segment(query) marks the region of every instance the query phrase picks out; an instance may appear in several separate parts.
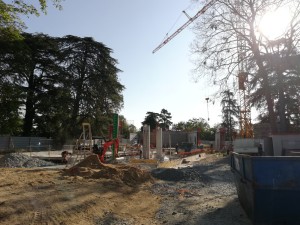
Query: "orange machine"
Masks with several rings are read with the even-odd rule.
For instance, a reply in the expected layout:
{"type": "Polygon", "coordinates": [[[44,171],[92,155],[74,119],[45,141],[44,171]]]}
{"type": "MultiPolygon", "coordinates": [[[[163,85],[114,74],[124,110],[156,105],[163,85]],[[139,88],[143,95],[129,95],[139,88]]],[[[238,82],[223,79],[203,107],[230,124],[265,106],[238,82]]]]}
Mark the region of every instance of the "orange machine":
{"type": "Polygon", "coordinates": [[[112,139],[114,140],[105,141],[105,143],[104,143],[102,148],[103,148],[98,154],[98,156],[101,162],[104,163],[105,161],[105,155],[107,151],[107,150],[110,146],[114,145],[115,151],[112,153],[114,154],[113,158],[115,158],[118,154],[119,143],[119,139],[112,139]]]}

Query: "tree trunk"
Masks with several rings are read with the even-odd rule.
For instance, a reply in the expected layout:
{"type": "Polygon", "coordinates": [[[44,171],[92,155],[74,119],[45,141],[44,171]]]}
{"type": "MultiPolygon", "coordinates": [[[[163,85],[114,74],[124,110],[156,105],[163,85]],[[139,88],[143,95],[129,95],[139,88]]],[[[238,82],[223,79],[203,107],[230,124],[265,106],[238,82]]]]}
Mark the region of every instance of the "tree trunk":
{"type": "Polygon", "coordinates": [[[252,49],[252,51],[254,55],[254,59],[259,69],[258,72],[262,79],[262,86],[264,90],[264,95],[266,99],[269,116],[269,120],[271,128],[271,132],[273,133],[277,133],[276,116],[275,117],[274,107],[274,103],[271,94],[268,76],[268,74],[263,64],[262,58],[259,50],[259,46],[256,38],[254,26],[255,25],[251,24],[250,34],[252,41],[253,42],[249,43],[252,49]]]}
{"type": "Polygon", "coordinates": [[[271,128],[271,130],[273,134],[278,132],[276,122],[276,116],[274,110],[274,102],[272,98],[270,90],[268,77],[267,73],[263,67],[263,71],[261,71],[262,75],[262,81],[264,92],[265,97],[266,99],[269,115],[269,120],[271,128]]]}
{"type": "Polygon", "coordinates": [[[32,73],[29,79],[28,85],[28,89],[27,94],[25,106],[26,106],[25,113],[23,128],[23,135],[26,136],[31,136],[32,132],[33,120],[34,120],[35,112],[34,104],[35,106],[34,97],[34,74],[32,73]]]}
{"type": "Polygon", "coordinates": [[[279,100],[279,109],[278,107],[280,121],[279,128],[280,133],[286,133],[287,131],[286,117],[285,112],[285,108],[286,104],[285,99],[283,87],[283,76],[282,72],[279,72],[278,75],[278,79],[279,97],[278,102],[279,100]]]}

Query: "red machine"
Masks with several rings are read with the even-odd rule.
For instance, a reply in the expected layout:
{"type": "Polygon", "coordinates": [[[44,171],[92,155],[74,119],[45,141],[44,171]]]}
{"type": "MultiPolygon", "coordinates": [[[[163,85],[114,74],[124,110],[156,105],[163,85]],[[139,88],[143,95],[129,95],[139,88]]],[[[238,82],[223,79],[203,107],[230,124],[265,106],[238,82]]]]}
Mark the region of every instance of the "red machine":
{"type": "Polygon", "coordinates": [[[118,153],[119,143],[119,139],[114,139],[112,140],[106,141],[103,145],[102,149],[103,150],[98,153],[98,156],[101,162],[104,163],[105,161],[105,155],[107,151],[107,150],[110,146],[114,145],[113,158],[117,157],[118,153]]]}

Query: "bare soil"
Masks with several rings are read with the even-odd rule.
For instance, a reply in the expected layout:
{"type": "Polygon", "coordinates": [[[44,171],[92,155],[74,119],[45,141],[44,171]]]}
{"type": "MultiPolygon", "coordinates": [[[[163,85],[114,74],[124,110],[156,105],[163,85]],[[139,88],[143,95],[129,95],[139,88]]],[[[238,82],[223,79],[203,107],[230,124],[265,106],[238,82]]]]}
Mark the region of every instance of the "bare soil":
{"type": "MultiPolygon", "coordinates": [[[[76,224],[80,225],[105,224],[141,225],[168,224],[220,224],[224,225],[241,224],[250,224],[238,202],[236,194],[220,196],[206,191],[201,194],[201,189],[194,196],[189,195],[190,190],[180,187],[176,188],[176,195],[166,196],[153,192],[153,185],[162,183],[166,181],[156,180],[148,172],[130,165],[104,165],[92,168],[82,165],[68,170],[48,169],[0,168],[0,224],[9,225],[25,224],[70,225],[76,224]],[[189,223],[188,218],[190,211],[199,216],[189,223]],[[215,217],[220,223],[210,223],[215,217]]],[[[210,158],[209,164],[215,162],[219,158],[210,158]]]]}

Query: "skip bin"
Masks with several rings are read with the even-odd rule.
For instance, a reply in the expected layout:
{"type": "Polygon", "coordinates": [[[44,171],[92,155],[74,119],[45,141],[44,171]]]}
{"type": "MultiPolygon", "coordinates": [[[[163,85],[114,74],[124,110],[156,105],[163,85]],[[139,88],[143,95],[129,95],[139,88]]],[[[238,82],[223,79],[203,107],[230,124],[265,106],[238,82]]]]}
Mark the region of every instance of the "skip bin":
{"type": "Polygon", "coordinates": [[[256,225],[266,224],[267,225],[300,225],[300,157],[270,156],[252,156],[236,153],[232,153],[231,158],[231,167],[234,174],[238,197],[241,205],[244,209],[251,221],[256,225]]]}

